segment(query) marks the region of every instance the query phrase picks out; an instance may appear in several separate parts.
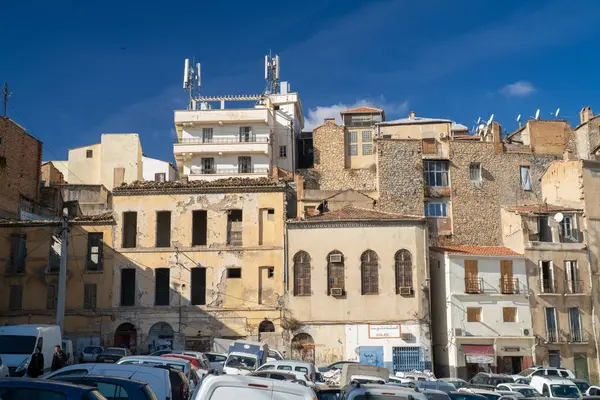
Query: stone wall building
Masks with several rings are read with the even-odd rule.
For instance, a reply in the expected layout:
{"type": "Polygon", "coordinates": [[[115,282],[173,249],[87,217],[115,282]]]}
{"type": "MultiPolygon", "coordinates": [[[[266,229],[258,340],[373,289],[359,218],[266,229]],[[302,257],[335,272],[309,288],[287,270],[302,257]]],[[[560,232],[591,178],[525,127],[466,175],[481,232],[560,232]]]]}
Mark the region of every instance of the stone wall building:
{"type": "Polygon", "coordinates": [[[64,176],[60,169],[56,167],[52,161],[48,161],[41,164],[41,179],[40,186],[45,187],[55,185],[60,185],[66,183],[64,176]]]}

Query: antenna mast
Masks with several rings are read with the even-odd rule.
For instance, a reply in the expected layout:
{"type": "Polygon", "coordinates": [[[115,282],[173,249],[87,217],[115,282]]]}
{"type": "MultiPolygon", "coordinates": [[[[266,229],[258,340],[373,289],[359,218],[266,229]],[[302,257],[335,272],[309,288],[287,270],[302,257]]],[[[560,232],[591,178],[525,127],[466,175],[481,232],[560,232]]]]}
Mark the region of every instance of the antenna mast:
{"type": "Polygon", "coordinates": [[[189,93],[189,97],[188,110],[196,110],[196,100],[199,96],[199,90],[201,86],[201,67],[200,63],[196,63],[195,66],[193,61],[191,66],[189,59],[185,59],[184,68],[183,89],[189,93]]]}
{"type": "Polygon", "coordinates": [[[265,56],[265,76],[266,86],[264,94],[270,94],[277,93],[279,88],[280,74],[280,59],[278,55],[273,56],[270,54],[265,56]]]}
{"type": "Polygon", "coordinates": [[[7,107],[9,95],[8,87],[8,83],[6,81],[3,86],[3,117],[6,117],[7,115],[7,107]]]}

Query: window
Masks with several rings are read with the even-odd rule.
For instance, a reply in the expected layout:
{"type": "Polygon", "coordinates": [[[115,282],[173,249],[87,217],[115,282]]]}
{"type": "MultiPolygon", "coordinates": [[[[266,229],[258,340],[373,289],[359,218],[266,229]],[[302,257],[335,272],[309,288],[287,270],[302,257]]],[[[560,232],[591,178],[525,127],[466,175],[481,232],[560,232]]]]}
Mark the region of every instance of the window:
{"type": "Polygon", "coordinates": [[[135,283],[136,277],[136,271],[132,268],[127,269],[121,269],[121,283],[120,306],[135,306],[136,287],[135,283]]]}
{"type": "Polygon", "coordinates": [[[26,247],[27,235],[25,234],[11,234],[11,245],[9,265],[9,269],[14,273],[24,273],[25,271],[27,251],[26,247]]]}
{"type": "Polygon", "coordinates": [[[556,288],[554,278],[552,262],[550,261],[540,261],[540,270],[541,286],[542,293],[554,293],[556,288]]]}
{"type": "Polygon", "coordinates": [[[191,269],[191,305],[206,305],[206,268],[196,267],[191,269]]]}
{"type": "Polygon", "coordinates": [[[213,128],[202,128],[202,139],[203,143],[211,143],[213,140],[213,128]]]}
{"type": "Polygon", "coordinates": [[[155,306],[168,306],[170,302],[170,268],[158,268],[154,270],[156,275],[155,284],[155,306]]]}
{"type": "Polygon", "coordinates": [[[239,141],[242,142],[247,142],[251,141],[251,127],[240,127],[239,130],[239,141]]]}
{"type": "Polygon", "coordinates": [[[358,133],[354,131],[349,131],[348,134],[348,142],[351,143],[358,143],[358,133]]]}
{"type": "Polygon", "coordinates": [[[61,238],[59,234],[55,233],[52,237],[50,244],[49,265],[49,272],[59,272],[60,268],[61,246],[61,242],[62,244],[61,238]]]}
{"type": "Polygon", "coordinates": [[[395,268],[396,290],[396,294],[411,294],[413,289],[412,255],[408,250],[403,249],[398,251],[395,255],[395,268]]]}
{"type": "Polygon", "coordinates": [[[273,279],[274,277],[274,267],[268,267],[267,272],[267,278],[269,279],[273,279]]]}
{"type": "Polygon", "coordinates": [[[373,145],[369,143],[370,144],[362,144],[362,154],[365,155],[372,155],[373,153],[373,149],[372,147],[373,145]]]}
{"type": "Polygon", "coordinates": [[[345,294],[345,274],[344,255],[338,251],[333,251],[328,254],[327,259],[328,290],[327,294],[334,296],[341,296],[345,294]]]}
{"type": "Polygon", "coordinates": [[[478,260],[464,260],[464,265],[465,287],[465,293],[469,293],[476,294],[482,292],[481,280],[479,279],[478,272],[478,260]]]}
{"type": "Polygon", "coordinates": [[[242,230],[243,226],[242,217],[242,210],[228,210],[227,229],[227,244],[234,246],[242,246],[242,230]]]}
{"type": "Polygon", "coordinates": [[[93,158],[93,150],[86,150],[86,158],[93,158]]]}
{"type": "Polygon", "coordinates": [[[287,146],[285,145],[283,146],[279,146],[279,157],[282,158],[286,158],[287,156],[287,146]]]}
{"type": "Polygon", "coordinates": [[[154,178],[155,181],[158,182],[165,182],[166,180],[166,173],[155,173],[154,178]]]}
{"type": "Polygon", "coordinates": [[[560,224],[560,228],[561,242],[579,242],[579,236],[577,228],[577,220],[576,215],[570,214],[563,215],[563,219],[560,224]]]}
{"type": "Polygon", "coordinates": [[[517,322],[517,309],[514,307],[504,307],[503,310],[503,322],[517,322]]]}
{"type": "Polygon", "coordinates": [[[470,181],[475,183],[483,181],[482,180],[482,176],[481,163],[470,163],[469,170],[470,177],[470,181]]]}
{"type": "Polygon", "coordinates": [[[271,221],[275,220],[274,219],[275,211],[273,208],[269,208],[268,210],[267,208],[267,219],[271,221]]]}
{"type": "Polygon", "coordinates": [[[446,205],[445,203],[433,202],[427,202],[425,205],[425,216],[430,217],[447,217],[447,210],[446,205]]]}
{"type": "Polygon", "coordinates": [[[251,161],[251,157],[247,156],[240,156],[242,157],[238,157],[238,173],[253,173],[251,161]]]}
{"type": "Polygon", "coordinates": [[[570,342],[580,342],[584,341],[582,328],[581,323],[580,309],[577,307],[572,307],[568,309],[569,319],[569,326],[570,342]]]}
{"type": "Polygon", "coordinates": [[[10,285],[9,309],[10,310],[22,310],[23,285],[21,284],[17,285],[10,285]]]}
{"type": "Polygon", "coordinates": [[[93,232],[88,234],[87,252],[86,263],[86,270],[95,271],[101,271],[103,268],[103,232],[93,232]]]}
{"type": "Polygon", "coordinates": [[[479,307],[467,307],[467,322],[481,322],[481,308],[479,307]]]}
{"type": "Polygon", "coordinates": [[[435,154],[436,152],[436,143],[435,139],[431,138],[427,138],[429,139],[422,139],[422,150],[423,154],[435,154]]]}
{"type": "MultiPolygon", "coordinates": [[[[108,383],[102,382],[96,382],[94,386],[96,386],[98,391],[102,394],[105,398],[113,400],[122,399],[128,399],[129,395],[126,391],[123,386],[115,384],[108,383]]],[[[80,382],[85,385],[88,381],[80,382]]]]}
{"type": "Polygon", "coordinates": [[[56,309],[58,297],[57,289],[56,285],[48,285],[47,290],[47,309],[56,309]]]}
{"type": "Polygon", "coordinates": [[[119,167],[118,168],[114,168],[114,185],[115,187],[119,186],[124,182],[125,174],[125,168],[119,167]]]}
{"type": "Polygon", "coordinates": [[[214,158],[201,158],[201,173],[204,174],[215,174],[216,172],[214,165],[214,158]]]}
{"type": "Polygon", "coordinates": [[[448,161],[436,161],[426,160],[422,162],[424,163],[425,182],[427,186],[438,187],[446,187],[449,185],[448,178],[448,161]]]}
{"type": "Polygon", "coordinates": [[[556,311],[554,307],[546,307],[545,310],[546,323],[547,341],[552,342],[557,342],[558,339],[557,330],[556,311]]]}
{"type": "Polygon", "coordinates": [[[372,142],[372,132],[370,131],[362,131],[362,142],[372,142]]]}
{"type": "Polygon", "coordinates": [[[371,250],[366,250],[361,256],[361,289],[362,295],[374,295],[378,294],[378,257],[376,253],[371,250]]]}
{"type": "Polygon", "coordinates": [[[358,156],[358,133],[355,131],[350,131],[347,133],[348,151],[348,155],[351,156],[358,156]]]}
{"type": "Polygon", "coordinates": [[[311,296],[311,271],[310,258],[309,254],[303,251],[300,251],[294,255],[293,261],[294,263],[293,267],[294,277],[294,296],[311,296]]]}
{"type": "Polygon", "coordinates": [[[358,156],[358,145],[349,145],[348,148],[348,155],[351,156],[358,156]]]}
{"type": "Polygon", "coordinates": [[[162,248],[166,248],[171,246],[171,211],[156,211],[156,247],[162,248]]]}
{"type": "Polygon", "coordinates": [[[242,277],[242,269],[240,268],[228,268],[227,271],[227,278],[230,279],[241,279],[242,277]]]}
{"type": "Polygon", "coordinates": [[[84,284],[84,309],[94,309],[96,308],[97,298],[97,285],[95,284],[84,284]]]}
{"type": "Polygon", "coordinates": [[[538,226],[539,238],[538,236],[539,241],[544,242],[551,242],[553,241],[552,236],[552,232],[550,227],[548,215],[545,216],[539,216],[538,219],[538,226]]]}
{"type": "Polygon", "coordinates": [[[192,246],[207,246],[207,210],[194,210],[192,213],[192,231],[192,246]]]}
{"type": "Polygon", "coordinates": [[[568,293],[581,293],[583,288],[581,287],[581,283],[578,279],[578,275],[577,262],[575,261],[564,261],[565,269],[566,281],[567,289],[568,293]]]}
{"type": "Polygon", "coordinates": [[[530,167],[528,166],[521,166],[520,169],[520,179],[521,185],[523,190],[529,191],[531,190],[531,186],[530,167]]]}
{"type": "Polygon", "coordinates": [[[137,212],[123,212],[123,227],[122,248],[135,248],[137,245],[137,212]]]}

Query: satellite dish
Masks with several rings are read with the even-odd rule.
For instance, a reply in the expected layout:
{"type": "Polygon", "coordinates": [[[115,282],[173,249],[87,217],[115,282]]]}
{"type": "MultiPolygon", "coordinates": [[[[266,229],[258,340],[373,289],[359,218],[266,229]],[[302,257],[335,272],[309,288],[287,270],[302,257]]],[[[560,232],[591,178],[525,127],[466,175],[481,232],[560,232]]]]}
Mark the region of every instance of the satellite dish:
{"type": "Polygon", "coordinates": [[[559,212],[560,213],[555,214],[554,216],[554,220],[559,223],[563,221],[564,217],[564,215],[563,214],[559,212]]]}
{"type": "Polygon", "coordinates": [[[537,120],[539,119],[540,109],[538,109],[536,110],[535,119],[537,120]]]}
{"type": "Polygon", "coordinates": [[[554,115],[555,115],[556,119],[557,118],[559,117],[560,109],[560,108],[557,108],[557,109],[554,115]]]}
{"type": "Polygon", "coordinates": [[[521,118],[521,114],[519,114],[516,119],[516,121],[520,122],[521,118]]]}
{"type": "Polygon", "coordinates": [[[486,127],[490,125],[492,122],[494,117],[494,113],[493,115],[492,113],[488,121],[487,122],[486,127]]]}
{"type": "Polygon", "coordinates": [[[481,121],[481,117],[478,117],[477,124],[478,125],[479,125],[481,121]]]}

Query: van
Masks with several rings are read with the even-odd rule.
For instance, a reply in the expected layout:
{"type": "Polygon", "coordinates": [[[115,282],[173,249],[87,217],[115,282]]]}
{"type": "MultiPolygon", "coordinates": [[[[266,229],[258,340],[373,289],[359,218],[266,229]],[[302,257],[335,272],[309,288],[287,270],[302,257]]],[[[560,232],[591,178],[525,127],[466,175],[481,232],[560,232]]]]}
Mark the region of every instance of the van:
{"type": "Polygon", "coordinates": [[[44,371],[49,371],[51,367],[53,357],[55,350],[55,346],[61,346],[62,342],[62,335],[59,327],[55,325],[20,325],[4,326],[0,327],[0,357],[8,368],[11,376],[24,376],[28,365],[35,348],[39,346],[44,357],[44,371]]]}
{"type": "Polygon", "coordinates": [[[532,376],[530,385],[543,395],[544,397],[557,398],[568,398],[581,399],[582,395],[577,386],[570,380],[559,377],[537,376],[532,376]]]}
{"type": "Polygon", "coordinates": [[[223,373],[230,375],[247,375],[252,372],[256,370],[259,366],[259,360],[256,354],[239,352],[231,352],[228,356],[223,368],[223,373]]]}
{"type": "Polygon", "coordinates": [[[300,384],[248,376],[240,376],[224,375],[218,376],[210,375],[205,379],[200,387],[194,394],[192,400],[246,399],[283,399],[306,400],[317,400],[313,390],[300,384]]]}
{"type": "Polygon", "coordinates": [[[230,344],[228,353],[234,352],[255,354],[259,362],[258,367],[262,365],[267,362],[268,357],[269,353],[269,349],[268,345],[263,343],[244,340],[235,340],[230,344]]]}
{"type": "Polygon", "coordinates": [[[363,383],[369,382],[378,383],[387,383],[389,379],[389,369],[380,367],[364,364],[353,363],[349,364],[343,364],[339,386],[343,387],[354,381],[359,381],[363,383]]]}
{"type": "Polygon", "coordinates": [[[139,364],[135,365],[127,365],[96,363],[78,364],[65,367],[42,377],[44,379],[49,379],[60,378],[70,376],[98,375],[120,377],[147,382],[148,384],[159,400],[168,400],[172,398],[172,390],[170,382],[169,373],[168,369],[150,367],[139,364]]]}
{"type": "Polygon", "coordinates": [[[258,371],[267,370],[271,370],[292,371],[296,373],[301,373],[307,376],[307,377],[311,382],[315,382],[316,376],[316,368],[313,363],[301,361],[291,360],[284,360],[280,361],[270,361],[258,368],[258,371]]]}

